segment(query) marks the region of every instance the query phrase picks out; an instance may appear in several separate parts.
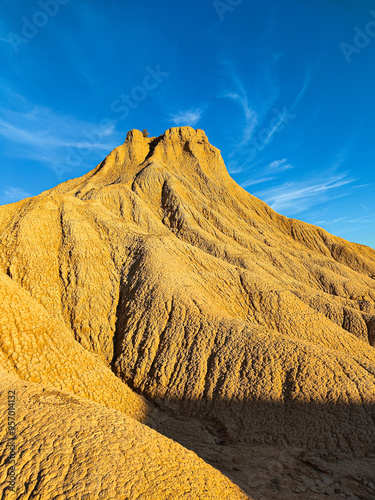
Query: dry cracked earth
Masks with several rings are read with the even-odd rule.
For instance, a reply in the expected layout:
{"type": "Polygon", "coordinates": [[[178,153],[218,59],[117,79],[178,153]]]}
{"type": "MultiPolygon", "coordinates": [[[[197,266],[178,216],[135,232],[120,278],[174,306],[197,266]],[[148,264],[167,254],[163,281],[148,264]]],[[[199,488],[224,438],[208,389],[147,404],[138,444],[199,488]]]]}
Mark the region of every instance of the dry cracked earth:
{"type": "Polygon", "coordinates": [[[125,143],[111,152],[93,171],[36,196],[0,208],[0,370],[1,434],[0,499],[166,500],[171,499],[252,499],[267,500],[322,499],[375,500],[375,250],[336,237],[317,227],[281,215],[237,185],[228,174],[219,150],[211,145],[202,129],[172,128],[158,138],[145,138],[138,130],[129,131],[125,143]]]}

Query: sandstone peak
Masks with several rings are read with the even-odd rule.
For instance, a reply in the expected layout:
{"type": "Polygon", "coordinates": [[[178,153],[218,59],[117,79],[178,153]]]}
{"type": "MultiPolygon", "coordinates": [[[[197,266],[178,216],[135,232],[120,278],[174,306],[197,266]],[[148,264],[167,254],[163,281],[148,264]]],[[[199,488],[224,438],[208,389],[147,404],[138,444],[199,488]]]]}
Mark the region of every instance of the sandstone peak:
{"type": "Polygon", "coordinates": [[[132,129],[127,133],[125,143],[129,143],[134,141],[149,142],[149,138],[146,138],[141,131],[140,131],[136,129],[132,129]]]}
{"type": "Polygon", "coordinates": [[[53,193],[86,193],[88,189],[101,189],[114,183],[122,185],[132,186],[140,174],[143,178],[148,173],[157,169],[165,177],[176,175],[182,177],[197,189],[211,189],[214,183],[216,190],[220,185],[223,189],[229,185],[235,186],[234,182],[229,175],[219,150],[210,144],[204,131],[186,126],[170,128],[163,134],[157,137],[144,137],[141,131],[133,129],[128,132],[124,143],[115,149],[92,171],[80,178],[66,182],[42,194],[49,195],[53,193]]]}
{"type": "Polygon", "coordinates": [[[158,137],[144,137],[142,131],[135,129],[130,130],[127,134],[126,138],[126,142],[130,142],[133,140],[143,140],[149,142],[155,139],[159,139],[160,140],[165,139],[173,141],[177,141],[181,140],[185,141],[192,140],[201,140],[208,141],[207,137],[204,131],[200,129],[194,129],[189,126],[184,126],[180,127],[173,127],[165,131],[165,133],[158,137]]]}

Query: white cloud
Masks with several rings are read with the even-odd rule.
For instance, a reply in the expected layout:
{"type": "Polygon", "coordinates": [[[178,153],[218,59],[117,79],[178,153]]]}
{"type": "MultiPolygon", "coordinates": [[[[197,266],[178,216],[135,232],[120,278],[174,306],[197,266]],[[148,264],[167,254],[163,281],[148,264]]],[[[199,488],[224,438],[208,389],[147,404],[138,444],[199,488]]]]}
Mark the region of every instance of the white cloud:
{"type": "Polygon", "coordinates": [[[283,165],[287,162],[287,159],[284,159],[280,160],[276,160],[272,162],[268,165],[268,168],[273,169],[275,169],[283,165]]]}
{"type": "Polygon", "coordinates": [[[13,202],[19,201],[23,199],[31,196],[30,194],[21,188],[17,187],[7,187],[3,192],[3,196],[6,201],[10,203],[13,202]]]}
{"type": "Polygon", "coordinates": [[[178,112],[178,113],[170,115],[170,120],[177,126],[182,126],[186,125],[194,127],[201,119],[204,112],[205,108],[196,108],[178,112]]]}
{"type": "Polygon", "coordinates": [[[275,210],[279,212],[286,211],[297,213],[308,209],[313,206],[332,199],[332,196],[339,197],[347,195],[349,193],[338,192],[340,187],[341,188],[355,181],[347,177],[347,174],[336,174],[324,179],[318,180],[314,179],[309,181],[293,182],[287,182],[281,185],[268,188],[256,194],[256,196],[264,200],[275,210]],[[333,190],[337,191],[335,195],[330,194],[333,190]]]}
{"type": "Polygon", "coordinates": [[[375,213],[373,213],[368,215],[360,217],[356,217],[352,218],[344,217],[337,218],[330,220],[320,220],[315,223],[318,224],[323,224],[327,226],[333,224],[341,223],[348,224],[354,224],[356,225],[361,224],[365,224],[374,223],[375,221],[375,213]]]}
{"type": "Polygon", "coordinates": [[[294,110],[301,100],[310,84],[313,77],[313,72],[309,69],[311,68],[307,68],[305,79],[301,89],[297,95],[291,107],[292,110],[294,110]]]}
{"type": "Polygon", "coordinates": [[[295,168],[290,164],[289,164],[287,159],[282,159],[280,160],[276,160],[270,163],[266,166],[262,168],[262,163],[263,162],[259,161],[248,167],[251,177],[247,180],[240,182],[240,185],[244,188],[271,181],[276,179],[280,173],[290,169],[295,168]]]}
{"type": "Polygon", "coordinates": [[[218,95],[219,98],[226,98],[231,100],[241,108],[244,118],[244,123],[242,131],[242,136],[234,147],[229,157],[228,170],[232,173],[240,173],[250,168],[258,154],[271,140],[273,136],[284,123],[285,113],[278,113],[278,118],[274,124],[274,119],[269,123],[264,122],[274,107],[280,93],[277,83],[269,75],[268,69],[265,67],[264,85],[259,90],[252,90],[251,94],[234,69],[233,63],[226,59],[221,62],[231,83],[230,89],[227,88],[218,95]],[[268,136],[262,139],[262,148],[255,148],[251,143],[257,134],[266,124],[268,136]],[[255,103],[253,106],[251,100],[255,103]]]}
{"type": "MultiPolygon", "coordinates": [[[[288,119],[287,116],[288,114],[285,107],[282,113],[277,113],[277,117],[278,119],[275,124],[270,128],[265,129],[265,131],[269,130],[266,136],[262,138],[258,147],[263,150],[272,139],[275,134],[281,127],[285,128],[285,124],[288,123],[291,118],[296,118],[292,114],[288,119]]],[[[271,125],[275,117],[274,115],[268,124],[271,125]]],[[[275,115],[275,111],[274,114],[275,115]]]]}
{"type": "Polygon", "coordinates": [[[350,224],[361,224],[374,223],[375,221],[375,213],[370,214],[365,216],[348,219],[346,219],[346,223],[347,222],[350,224]]]}
{"type": "Polygon", "coordinates": [[[344,221],[345,221],[345,218],[335,218],[335,219],[328,221],[324,220],[320,221],[317,221],[316,224],[323,224],[327,225],[334,224],[344,221]]]}
{"type": "Polygon", "coordinates": [[[269,171],[277,171],[279,172],[287,170],[294,168],[290,163],[288,163],[287,159],[283,159],[281,160],[277,160],[270,163],[264,170],[269,171]]]}
{"type": "Polygon", "coordinates": [[[251,138],[254,131],[258,124],[259,120],[258,114],[255,111],[250,105],[247,93],[244,85],[234,70],[232,64],[226,60],[223,64],[224,64],[232,81],[234,90],[223,92],[219,97],[230,99],[239,105],[242,109],[245,119],[245,124],[243,132],[243,136],[241,142],[237,147],[240,148],[246,145],[251,138]]]}
{"type": "Polygon", "coordinates": [[[243,111],[245,119],[245,127],[244,127],[242,140],[239,146],[246,145],[250,140],[255,129],[258,124],[258,116],[256,112],[249,106],[248,98],[245,90],[242,84],[235,75],[233,78],[236,84],[238,92],[227,92],[222,95],[222,97],[230,99],[239,104],[243,111]]]}
{"type": "Polygon", "coordinates": [[[7,119],[0,118],[0,135],[12,142],[30,146],[34,148],[40,147],[44,148],[69,147],[77,148],[84,147],[90,142],[93,149],[99,149],[108,151],[111,146],[100,139],[113,135],[115,131],[115,124],[113,123],[109,126],[100,130],[100,133],[96,133],[99,128],[98,124],[93,124],[57,114],[46,108],[36,107],[33,111],[19,112],[3,110],[3,115],[6,115],[7,119]],[[89,138],[97,138],[98,140],[89,140],[89,138]]]}
{"type": "Polygon", "coordinates": [[[125,139],[116,129],[116,120],[112,119],[110,109],[106,122],[91,123],[74,117],[57,113],[46,107],[34,105],[11,88],[5,86],[5,82],[0,81],[0,87],[5,89],[0,104],[2,118],[0,118],[0,137],[5,138],[8,145],[8,155],[17,158],[37,161],[54,170],[60,181],[63,173],[70,172],[80,166],[93,167],[92,158],[97,162],[125,139]]]}
{"type": "Polygon", "coordinates": [[[275,179],[275,177],[261,177],[259,178],[253,178],[246,181],[240,183],[240,185],[244,188],[245,188],[262,183],[271,181],[275,179]]]}

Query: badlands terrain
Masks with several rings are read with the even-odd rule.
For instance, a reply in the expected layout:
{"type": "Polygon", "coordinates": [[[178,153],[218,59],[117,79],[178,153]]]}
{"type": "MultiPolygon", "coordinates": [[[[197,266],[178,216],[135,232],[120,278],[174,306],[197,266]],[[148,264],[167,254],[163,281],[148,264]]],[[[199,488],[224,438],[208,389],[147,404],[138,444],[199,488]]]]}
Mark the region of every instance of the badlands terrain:
{"type": "Polygon", "coordinates": [[[168,129],[160,138],[146,138],[137,129],[129,132],[123,145],[115,149],[91,172],[36,196],[0,208],[0,374],[1,400],[0,499],[164,500],[169,499],[325,499],[374,500],[375,491],[375,250],[337,238],[320,228],[280,215],[237,185],[228,174],[219,150],[211,145],[203,131],[185,127],[168,129]]]}

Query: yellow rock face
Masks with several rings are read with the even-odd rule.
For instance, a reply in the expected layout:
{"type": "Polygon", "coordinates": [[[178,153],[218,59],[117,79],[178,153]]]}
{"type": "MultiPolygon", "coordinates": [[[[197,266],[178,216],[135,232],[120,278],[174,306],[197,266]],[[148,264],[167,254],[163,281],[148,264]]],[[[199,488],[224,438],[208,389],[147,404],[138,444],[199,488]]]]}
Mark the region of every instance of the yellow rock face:
{"type": "MultiPolygon", "coordinates": [[[[5,394],[10,390],[16,393],[17,433],[17,496],[10,491],[4,492],[2,498],[43,499],[106,499],[173,500],[182,498],[239,500],[249,498],[226,478],[190,451],[120,412],[112,410],[49,387],[43,387],[3,375],[0,381],[1,394],[5,394]]],[[[6,438],[7,420],[3,411],[1,417],[1,454],[3,458],[9,455],[6,438]]],[[[9,465],[2,460],[0,471],[0,482],[3,488],[6,484],[9,465]]]]}
{"type": "MultiPolygon", "coordinates": [[[[50,446],[48,435],[59,441],[62,455],[53,452],[50,459],[72,462],[75,473],[91,479],[99,471],[102,483],[83,481],[89,498],[180,498],[172,487],[173,477],[182,482],[181,498],[242,498],[236,487],[194,455],[134,420],[147,424],[168,435],[162,424],[167,415],[176,415],[185,421],[205,420],[225,434],[229,442],[288,445],[313,450],[359,456],[374,451],[375,435],[375,250],[336,238],[320,228],[281,216],[237,185],[228,174],[219,151],[210,144],[204,132],[187,127],[171,129],[158,138],[145,138],[137,129],[128,133],[125,143],[110,153],[94,171],[22,202],[0,207],[0,366],[19,381],[4,377],[4,387],[14,382],[30,401],[40,401],[35,395],[51,390],[54,398],[74,399],[74,418],[69,428],[54,405],[41,408],[38,426],[55,414],[58,418],[43,439],[50,446]],[[109,421],[127,422],[128,432],[119,423],[116,430],[127,452],[115,445],[114,435],[105,441],[91,436],[100,416],[100,437],[108,431],[109,421]],[[124,460],[131,446],[135,446],[132,468],[114,471],[113,489],[105,481],[117,460],[124,460]],[[76,447],[80,454],[76,466],[70,436],[80,431],[87,414],[88,425],[76,447]],[[161,460],[167,460],[159,480],[141,481],[147,470],[159,470],[161,460]],[[111,458],[99,459],[102,447],[111,458]],[[95,449],[95,464],[90,465],[89,455],[95,449]],[[163,449],[163,458],[157,458],[157,449],[163,449]]],[[[51,475],[50,485],[56,485],[56,498],[84,498],[81,490],[69,489],[67,479],[51,475]]],[[[36,424],[25,410],[23,446],[36,446],[37,438],[29,429],[36,424]]],[[[42,466],[25,453],[23,467],[36,477],[42,466]]],[[[18,498],[55,498],[41,482],[34,497],[23,491],[18,498]]]]}

